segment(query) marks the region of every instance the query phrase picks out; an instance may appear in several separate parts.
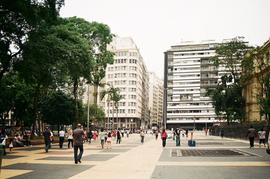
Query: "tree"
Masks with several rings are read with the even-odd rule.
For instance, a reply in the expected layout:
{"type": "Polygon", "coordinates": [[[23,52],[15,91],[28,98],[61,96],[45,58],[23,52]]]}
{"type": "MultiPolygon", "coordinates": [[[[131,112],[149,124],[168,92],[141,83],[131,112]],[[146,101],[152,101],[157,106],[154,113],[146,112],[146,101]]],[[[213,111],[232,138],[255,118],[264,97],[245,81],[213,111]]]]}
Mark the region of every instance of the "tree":
{"type": "Polygon", "coordinates": [[[57,124],[59,130],[60,125],[68,125],[72,124],[75,120],[75,115],[74,110],[76,106],[75,104],[75,100],[67,95],[60,91],[58,91],[52,93],[46,97],[42,100],[40,109],[42,116],[42,117],[46,123],[51,124],[57,124]]]}
{"type": "Polygon", "coordinates": [[[67,19],[67,25],[69,30],[75,30],[79,32],[83,38],[87,39],[91,47],[90,50],[92,55],[93,61],[92,67],[91,74],[90,78],[88,78],[88,83],[90,83],[95,86],[94,87],[94,104],[96,104],[97,105],[98,87],[103,85],[105,85],[101,83],[101,81],[105,76],[105,75],[107,64],[112,64],[113,62],[113,53],[107,50],[107,47],[111,42],[114,35],[111,33],[110,29],[107,25],[100,23],[96,22],[92,22],[90,23],[80,18],[72,17],[67,19]]]}
{"type": "Polygon", "coordinates": [[[9,114],[9,112],[12,112],[12,119],[18,122],[16,123],[28,125],[32,123],[33,123],[34,117],[28,112],[32,110],[32,101],[33,89],[26,84],[23,80],[19,78],[18,74],[14,73],[10,73],[6,75],[5,75],[0,82],[0,118],[3,124],[4,125],[5,125],[5,121],[9,114]]]}
{"type": "Polygon", "coordinates": [[[228,123],[233,122],[241,122],[244,118],[244,100],[242,96],[242,91],[243,87],[240,81],[241,69],[239,65],[243,61],[245,52],[250,48],[242,41],[237,39],[235,39],[230,42],[222,44],[216,48],[216,56],[212,58],[216,66],[223,66],[227,70],[226,74],[221,77],[221,81],[218,84],[216,88],[209,88],[206,95],[211,96],[213,101],[213,104],[215,108],[215,113],[219,116],[224,116],[228,123]]]}
{"type": "Polygon", "coordinates": [[[60,9],[64,3],[64,0],[15,0],[12,1],[8,0],[1,0],[0,3],[0,41],[0,81],[2,80],[3,76],[13,70],[13,66],[18,63],[21,59],[22,48],[24,44],[28,39],[28,34],[39,29],[41,24],[53,24],[59,14],[60,9]]]}
{"type": "Polygon", "coordinates": [[[117,122],[118,120],[118,103],[122,98],[123,100],[123,96],[121,95],[120,94],[120,89],[119,88],[115,88],[112,90],[112,94],[111,98],[114,104],[113,106],[115,106],[116,110],[117,115],[116,113],[117,118],[116,116],[117,122]]]}
{"type": "MultiPolygon", "coordinates": [[[[101,100],[103,100],[105,96],[107,96],[108,108],[108,115],[109,117],[110,109],[109,111],[110,101],[113,101],[113,108],[112,112],[113,110],[112,116],[114,119],[114,109],[115,107],[118,109],[118,105],[117,107],[116,106],[116,104],[119,104],[118,103],[122,98],[122,96],[118,93],[120,92],[119,88],[110,87],[110,88],[101,92],[101,100]]],[[[109,123],[111,121],[108,121],[108,125],[109,123]]]]}
{"type": "MultiPolygon", "coordinates": [[[[89,117],[91,121],[92,122],[96,123],[97,122],[99,123],[104,121],[105,117],[104,109],[94,104],[92,104],[91,106],[90,104],[89,111],[89,117]]],[[[87,107],[85,107],[85,113],[84,117],[85,115],[84,119],[86,119],[83,121],[87,121],[87,107]]]]}

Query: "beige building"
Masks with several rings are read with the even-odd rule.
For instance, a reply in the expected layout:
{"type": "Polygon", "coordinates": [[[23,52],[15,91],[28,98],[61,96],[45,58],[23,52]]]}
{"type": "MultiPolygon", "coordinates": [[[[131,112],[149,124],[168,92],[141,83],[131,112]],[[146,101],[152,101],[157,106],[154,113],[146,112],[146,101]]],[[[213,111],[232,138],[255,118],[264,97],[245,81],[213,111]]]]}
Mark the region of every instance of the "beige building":
{"type": "Polygon", "coordinates": [[[118,110],[116,110],[114,106],[112,101],[108,101],[106,96],[102,102],[102,105],[105,110],[106,118],[109,118],[110,123],[106,122],[105,127],[111,128],[127,128],[134,129],[143,128],[145,129],[149,127],[150,115],[148,106],[149,94],[149,82],[148,73],[142,57],[136,45],[132,39],[128,37],[125,38],[115,37],[109,48],[113,52],[115,53],[114,64],[108,65],[106,71],[106,75],[105,80],[109,87],[120,88],[120,93],[123,98],[119,101],[118,106],[118,110]]]}
{"type": "Polygon", "coordinates": [[[156,126],[162,126],[163,108],[163,81],[157,77],[155,73],[151,72],[149,74],[149,100],[150,118],[150,125],[151,127],[156,126]]]}
{"type": "Polygon", "coordinates": [[[258,102],[259,98],[263,95],[261,81],[260,83],[261,78],[265,73],[270,71],[270,55],[269,57],[270,51],[270,40],[268,40],[258,51],[259,55],[255,55],[253,59],[252,58],[255,69],[255,71],[251,78],[246,84],[246,85],[243,91],[243,95],[246,101],[245,111],[246,113],[246,121],[259,121],[265,119],[263,118],[265,117],[260,115],[260,107],[258,102]]]}

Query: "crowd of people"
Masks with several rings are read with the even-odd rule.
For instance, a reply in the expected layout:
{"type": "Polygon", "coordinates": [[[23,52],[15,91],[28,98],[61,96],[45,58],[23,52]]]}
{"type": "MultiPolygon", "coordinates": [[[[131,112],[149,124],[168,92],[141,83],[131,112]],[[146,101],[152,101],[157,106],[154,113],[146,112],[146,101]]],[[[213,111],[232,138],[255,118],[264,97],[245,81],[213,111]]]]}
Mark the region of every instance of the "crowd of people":
{"type": "MultiPolygon", "coordinates": [[[[101,149],[112,149],[112,143],[114,140],[116,144],[120,144],[124,136],[129,137],[131,131],[122,129],[107,130],[102,128],[99,130],[90,130],[88,133],[81,124],[78,124],[76,129],[68,128],[64,129],[63,127],[58,133],[59,141],[59,147],[61,150],[64,146],[65,141],[67,141],[67,148],[73,148],[74,152],[74,160],[75,164],[81,163],[81,159],[84,151],[83,146],[85,142],[91,144],[91,142],[99,140],[100,142],[101,149]]],[[[180,143],[182,137],[189,138],[189,132],[188,130],[176,128],[172,131],[166,131],[165,129],[161,129],[154,130],[150,132],[155,137],[156,141],[159,137],[159,134],[162,142],[162,147],[166,147],[166,142],[168,138],[172,138],[175,142],[175,146],[181,146],[181,141],[180,143]]],[[[4,147],[8,146],[11,152],[13,147],[18,147],[27,146],[31,145],[30,137],[31,135],[30,131],[25,131],[21,136],[18,132],[13,138],[9,138],[4,131],[0,129],[0,142],[4,147]]],[[[248,131],[247,136],[250,142],[250,148],[254,147],[254,141],[257,136],[259,140],[259,148],[263,144],[266,148],[266,144],[265,137],[266,133],[263,128],[257,131],[251,125],[248,131]]],[[[44,142],[44,146],[45,152],[49,152],[51,145],[54,141],[54,135],[52,131],[49,127],[45,127],[43,134],[44,142]]],[[[135,132],[139,134],[141,144],[143,144],[145,140],[145,134],[149,131],[141,129],[135,132]]],[[[204,129],[205,135],[208,133],[208,129],[204,129]]],[[[222,130],[221,138],[223,138],[224,134],[224,130],[222,130]]],[[[4,148],[4,155],[6,152],[4,148]]],[[[191,132],[190,137],[193,133],[191,132]]]]}

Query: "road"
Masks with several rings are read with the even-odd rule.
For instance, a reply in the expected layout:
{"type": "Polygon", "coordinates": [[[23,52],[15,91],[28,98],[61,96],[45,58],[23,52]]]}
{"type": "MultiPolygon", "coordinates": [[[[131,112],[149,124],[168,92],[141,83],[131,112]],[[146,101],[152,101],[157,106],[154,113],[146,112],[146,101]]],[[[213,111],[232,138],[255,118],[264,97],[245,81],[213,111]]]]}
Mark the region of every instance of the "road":
{"type": "Polygon", "coordinates": [[[187,147],[187,138],[181,138],[181,146],[176,148],[175,143],[172,139],[167,141],[167,146],[162,148],[160,139],[156,140],[153,135],[146,135],[144,144],[140,144],[140,138],[138,134],[133,134],[128,138],[123,138],[122,143],[118,144],[113,143],[112,149],[101,149],[98,141],[83,145],[85,150],[81,164],[74,164],[73,157],[73,149],[67,149],[67,144],[64,145],[64,149],[60,149],[55,143],[49,153],[44,152],[43,146],[36,146],[19,148],[8,154],[3,160],[3,164],[1,172],[1,178],[27,179],[31,178],[46,179],[62,179],[66,178],[77,179],[89,178],[94,179],[102,179],[106,178],[115,179],[190,179],[198,178],[203,179],[218,179],[234,178],[238,179],[255,178],[266,179],[270,178],[270,155],[266,154],[265,149],[256,147],[249,150],[249,145],[247,141],[216,137],[217,136],[206,136],[201,132],[196,132],[194,136],[197,143],[196,147],[187,147]]]}

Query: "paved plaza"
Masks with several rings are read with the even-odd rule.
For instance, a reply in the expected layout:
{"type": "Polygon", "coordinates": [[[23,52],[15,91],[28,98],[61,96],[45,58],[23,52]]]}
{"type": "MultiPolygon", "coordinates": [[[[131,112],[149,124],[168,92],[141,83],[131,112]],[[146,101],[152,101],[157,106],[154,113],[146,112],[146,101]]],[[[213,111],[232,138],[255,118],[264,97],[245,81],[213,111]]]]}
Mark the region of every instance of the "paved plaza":
{"type": "Polygon", "coordinates": [[[118,144],[113,143],[112,149],[101,149],[98,140],[89,144],[85,144],[83,158],[81,164],[74,164],[73,157],[73,149],[68,149],[66,144],[63,149],[59,149],[58,144],[54,144],[48,154],[44,152],[43,146],[36,146],[20,148],[14,150],[2,159],[3,161],[0,178],[29,179],[29,178],[48,179],[67,179],[65,178],[78,179],[88,178],[95,179],[103,179],[107,178],[112,179],[192,179],[196,178],[207,179],[214,179],[233,178],[238,179],[255,178],[266,179],[270,178],[270,155],[266,154],[265,148],[258,148],[257,144],[254,148],[250,149],[247,141],[216,137],[217,136],[206,136],[201,132],[195,132],[195,138],[197,143],[197,147],[187,147],[187,138],[181,138],[181,146],[177,147],[172,139],[167,140],[167,146],[162,149],[160,137],[157,141],[154,136],[150,134],[146,135],[145,143],[141,145],[139,134],[133,134],[128,138],[123,138],[122,143],[118,144]]]}

